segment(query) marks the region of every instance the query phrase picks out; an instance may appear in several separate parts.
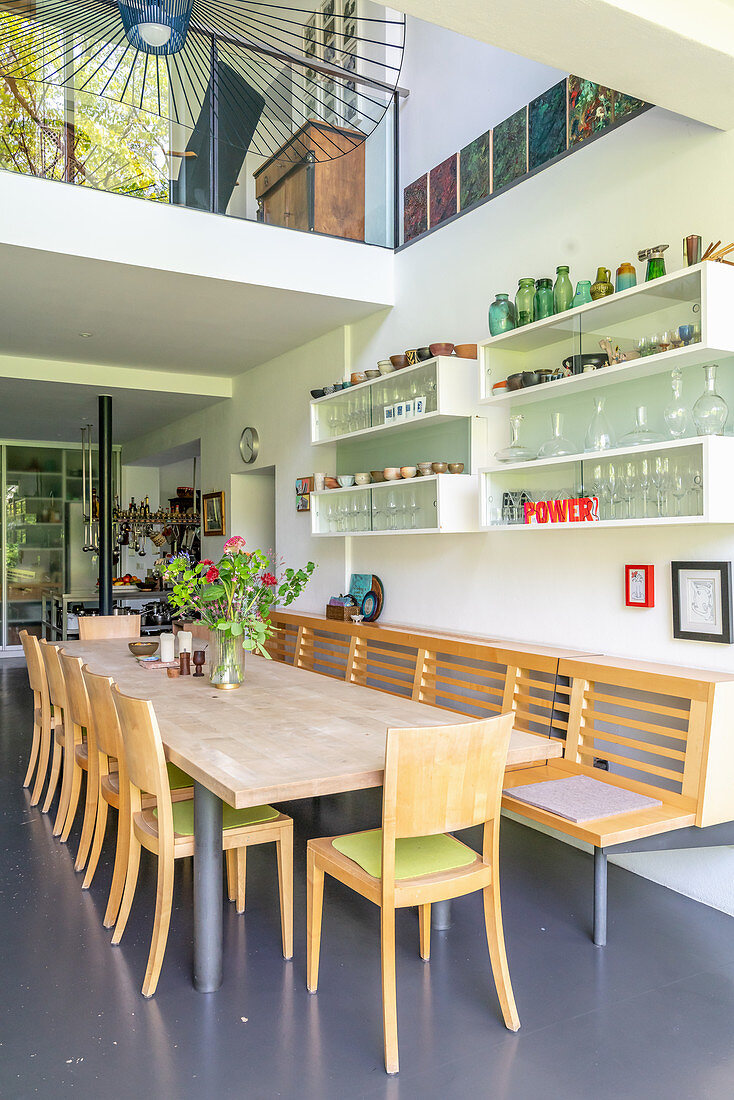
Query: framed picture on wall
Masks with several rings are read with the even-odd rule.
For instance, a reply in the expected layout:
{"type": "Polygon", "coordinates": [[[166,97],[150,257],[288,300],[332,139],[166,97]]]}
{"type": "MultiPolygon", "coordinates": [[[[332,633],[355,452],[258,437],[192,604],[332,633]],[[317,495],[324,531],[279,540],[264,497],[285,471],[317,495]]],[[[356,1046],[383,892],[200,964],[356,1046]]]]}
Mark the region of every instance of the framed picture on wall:
{"type": "Polygon", "coordinates": [[[731,562],[691,562],[673,561],[671,566],[673,614],[673,633],[675,638],[732,644],[732,603],[731,562]]]}
{"type": "Polygon", "coordinates": [[[304,477],[296,479],[296,496],[308,494],[314,490],[314,480],[313,476],[304,477]]]}
{"type": "Polygon", "coordinates": [[[625,565],[625,601],[627,606],[634,607],[644,607],[649,608],[654,606],[654,565],[625,565]]]}
{"type": "Polygon", "coordinates": [[[224,491],[219,491],[203,495],[202,501],[203,507],[203,535],[208,536],[223,536],[225,525],[225,512],[224,491]]]}
{"type": "Polygon", "coordinates": [[[310,511],[310,493],[296,495],[296,508],[297,512],[306,512],[310,511]]]}

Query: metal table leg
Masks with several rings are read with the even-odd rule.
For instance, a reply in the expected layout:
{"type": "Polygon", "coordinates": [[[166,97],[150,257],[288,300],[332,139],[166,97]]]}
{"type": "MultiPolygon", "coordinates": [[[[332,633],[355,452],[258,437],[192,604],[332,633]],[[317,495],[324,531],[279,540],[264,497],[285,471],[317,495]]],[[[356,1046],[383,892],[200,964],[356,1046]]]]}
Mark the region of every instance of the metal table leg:
{"type": "Polygon", "coordinates": [[[431,907],[431,924],[433,929],[437,931],[444,931],[451,927],[451,900],[442,900],[444,901],[434,902],[431,907]]]}
{"type": "Polygon", "coordinates": [[[605,946],[607,938],[607,855],[603,848],[594,847],[594,888],[593,911],[593,943],[598,946],[605,946]]]}
{"type": "Polygon", "coordinates": [[[223,922],[222,909],[222,800],[203,785],[194,781],[194,987],[201,992],[214,992],[221,986],[223,970],[222,953],[223,922]]]}

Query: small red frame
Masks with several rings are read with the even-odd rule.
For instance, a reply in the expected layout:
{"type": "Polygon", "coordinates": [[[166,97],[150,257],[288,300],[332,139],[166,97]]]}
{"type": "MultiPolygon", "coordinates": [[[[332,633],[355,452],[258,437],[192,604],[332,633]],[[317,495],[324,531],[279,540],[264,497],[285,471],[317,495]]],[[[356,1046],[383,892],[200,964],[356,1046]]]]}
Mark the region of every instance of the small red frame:
{"type": "Polygon", "coordinates": [[[625,601],[627,606],[649,608],[654,607],[654,565],[625,565],[625,601]]]}

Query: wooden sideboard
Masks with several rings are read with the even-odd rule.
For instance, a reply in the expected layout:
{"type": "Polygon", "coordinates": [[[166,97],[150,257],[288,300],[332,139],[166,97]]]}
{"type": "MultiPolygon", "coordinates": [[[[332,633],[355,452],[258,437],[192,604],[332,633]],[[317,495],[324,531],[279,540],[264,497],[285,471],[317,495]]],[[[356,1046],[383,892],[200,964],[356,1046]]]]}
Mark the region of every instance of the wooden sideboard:
{"type": "Polygon", "coordinates": [[[363,136],[357,132],[309,120],[255,173],[256,194],[262,221],[268,224],[321,233],[349,239],[365,240],[365,148],[363,136]]]}

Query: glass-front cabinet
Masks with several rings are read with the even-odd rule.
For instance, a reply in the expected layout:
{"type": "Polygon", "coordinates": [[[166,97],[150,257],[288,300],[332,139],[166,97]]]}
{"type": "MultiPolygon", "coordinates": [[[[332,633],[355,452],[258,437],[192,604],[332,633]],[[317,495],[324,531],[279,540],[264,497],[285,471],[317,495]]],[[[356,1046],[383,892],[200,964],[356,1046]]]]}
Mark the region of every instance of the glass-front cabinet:
{"type": "MultiPolygon", "coordinates": [[[[2,530],[2,649],[11,649],[20,645],[19,632],[23,629],[42,635],[42,600],[44,594],[60,594],[84,580],[88,587],[91,571],[89,553],[84,554],[81,522],[82,472],[81,450],[78,446],[9,442],[0,444],[4,504],[2,530]]],[[[97,477],[97,454],[93,451],[92,469],[95,485],[97,477]]],[[[119,458],[117,453],[112,472],[116,474],[119,458]]]]}

